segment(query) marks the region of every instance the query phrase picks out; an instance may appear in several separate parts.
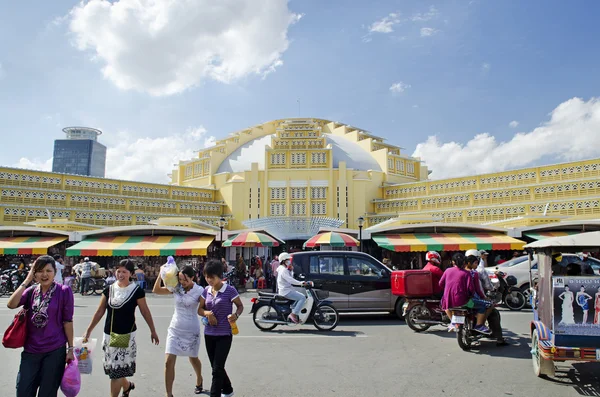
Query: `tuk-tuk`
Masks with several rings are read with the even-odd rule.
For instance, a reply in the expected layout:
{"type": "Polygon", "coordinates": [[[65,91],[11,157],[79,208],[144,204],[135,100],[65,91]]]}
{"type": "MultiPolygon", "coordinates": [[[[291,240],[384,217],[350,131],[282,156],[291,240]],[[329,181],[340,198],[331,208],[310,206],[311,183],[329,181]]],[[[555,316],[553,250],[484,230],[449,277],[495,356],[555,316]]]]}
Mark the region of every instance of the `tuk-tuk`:
{"type": "Polygon", "coordinates": [[[530,284],[532,288],[531,300],[534,316],[531,326],[532,347],[531,351],[534,371],[538,377],[554,376],[554,361],[600,362],[600,276],[590,274],[582,271],[583,266],[576,265],[560,266],[562,253],[597,252],[600,248],[600,232],[590,232],[567,236],[543,239],[524,246],[529,254],[530,268],[533,255],[537,253],[538,271],[537,280],[533,280],[530,273],[530,284]]]}

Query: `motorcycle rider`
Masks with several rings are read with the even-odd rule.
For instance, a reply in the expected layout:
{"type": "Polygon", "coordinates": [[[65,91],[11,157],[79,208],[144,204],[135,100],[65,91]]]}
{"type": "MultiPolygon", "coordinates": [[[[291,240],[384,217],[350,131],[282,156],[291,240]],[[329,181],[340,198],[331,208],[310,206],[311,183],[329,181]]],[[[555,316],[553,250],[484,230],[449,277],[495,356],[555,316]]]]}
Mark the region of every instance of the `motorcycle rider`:
{"type": "Polygon", "coordinates": [[[292,272],[293,268],[291,264],[291,254],[284,252],[279,255],[279,260],[280,264],[277,270],[277,282],[278,294],[290,300],[296,301],[291,305],[292,312],[288,318],[294,323],[299,323],[299,314],[306,300],[306,296],[303,294],[293,289],[293,286],[305,286],[306,282],[299,282],[293,278],[292,272]]]}
{"type": "Polygon", "coordinates": [[[435,297],[441,298],[443,294],[443,289],[440,287],[439,282],[442,277],[444,272],[441,268],[441,257],[439,253],[435,251],[429,251],[426,255],[426,259],[427,263],[423,269],[431,272],[432,278],[432,287],[433,293],[435,297]]]}

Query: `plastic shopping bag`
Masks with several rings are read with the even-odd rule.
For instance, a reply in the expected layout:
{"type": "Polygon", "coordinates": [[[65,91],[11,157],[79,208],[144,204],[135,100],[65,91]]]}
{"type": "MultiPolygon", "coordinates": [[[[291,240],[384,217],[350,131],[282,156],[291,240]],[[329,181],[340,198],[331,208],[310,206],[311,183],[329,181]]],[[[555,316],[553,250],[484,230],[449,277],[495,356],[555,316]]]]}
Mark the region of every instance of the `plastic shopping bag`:
{"type": "Polygon", "coordinates": [[[161,266],[160,271],[160,276],[162,279],[165,286],[169,291],[173,292],[177,286],[179,281],[178,280],[178,274],[179,270],[177,266],[173,257],[168,255],[167,262],[161,266]]]}
{"type": "Polygon", "coordinates": [[[61,383],[60,388],[63,394],[67,397],[76,397],[80,391],[81,385],[81,377],[80,372],[78,366],[78,361],[76,357],[74,360],[68,363],[65,369],[62,379],[61,383]]]}
{"type": "Polygon", "coordinates": [[[74,340],[74,355],[78,362],[78,368],[80,374],[92,374],[93,364],[93,357],[97,342],[97,339],[88,339],[87,343],[83,343],[83,338],[77,336],[74,340]]]}

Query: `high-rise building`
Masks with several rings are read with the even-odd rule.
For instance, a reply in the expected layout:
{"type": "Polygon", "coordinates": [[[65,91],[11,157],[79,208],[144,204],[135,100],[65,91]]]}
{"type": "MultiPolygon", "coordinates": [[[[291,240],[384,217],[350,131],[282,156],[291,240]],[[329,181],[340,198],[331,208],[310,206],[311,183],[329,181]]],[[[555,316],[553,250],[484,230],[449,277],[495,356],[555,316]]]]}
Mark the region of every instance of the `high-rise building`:
{"type": "Polygon", "coordinates": [[[99,130],[86,127],[68,127],[63,129],[67,136],[67,139],[55,140],[52,171],[62,173],[99,177],[105,177],[106,153],[106,147],[97,141],[97,137],[103,133],[99,130]]]}

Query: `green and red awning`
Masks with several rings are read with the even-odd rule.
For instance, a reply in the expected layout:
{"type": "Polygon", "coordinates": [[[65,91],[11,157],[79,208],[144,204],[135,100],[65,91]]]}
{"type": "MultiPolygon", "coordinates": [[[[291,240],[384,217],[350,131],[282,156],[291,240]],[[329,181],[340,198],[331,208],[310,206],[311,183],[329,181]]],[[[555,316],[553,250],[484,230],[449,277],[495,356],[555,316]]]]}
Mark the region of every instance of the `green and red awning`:
{"type": "Polygon", "coordinates": [[[525,243],[521,241],[503,234],[481,233],[434,233],[428,234],[422,233],[420,234],[404,234],[382,235],[372,236],[373,240],[381,247],[388,250],[398,252],[452,251],[464,251],[469,249],[490,250],[522,250],[525,243]]]}
{"type": "Polygon", "coordinates": [[[208,248],[214,239],[212,236],[111,236],[109,237],[96,237],[88,238],[69,248],[65,251],[67,256],[168,256],[206,256],[208,248]]]}
{"type": "Polygon", "coordinates": [[[549,231],[545,232],[538,232],[524,233],[524,235],[528,237],[536,240],[540,240],[548,238],[557,237],[562,237],[581,233],[581,231],[549,231]]]}
{"type": "Polygon", "coordinates": [[[332,232],[326,232],[314,236],[305,242],[303,246],[305,248],[313,248],[317,246],[324,245],[328,245],[332,247],[355,247],[360,245],[359,241],[349,235],[344,233],[332,232]]]}
{"type": "Polygon", "coordinates": [[[275,247],[279,246],[279,242],[277,240],[266,234],[257,232],[244,232],[231,237],[223,242],[223,247],[275,247]]]}
{"type": "Polygon", "coordinates": [[[40,255],[47,254],[48,248],[64,241],[68,238],[66,237],[0,237],[0,255],[40,255]]]}

